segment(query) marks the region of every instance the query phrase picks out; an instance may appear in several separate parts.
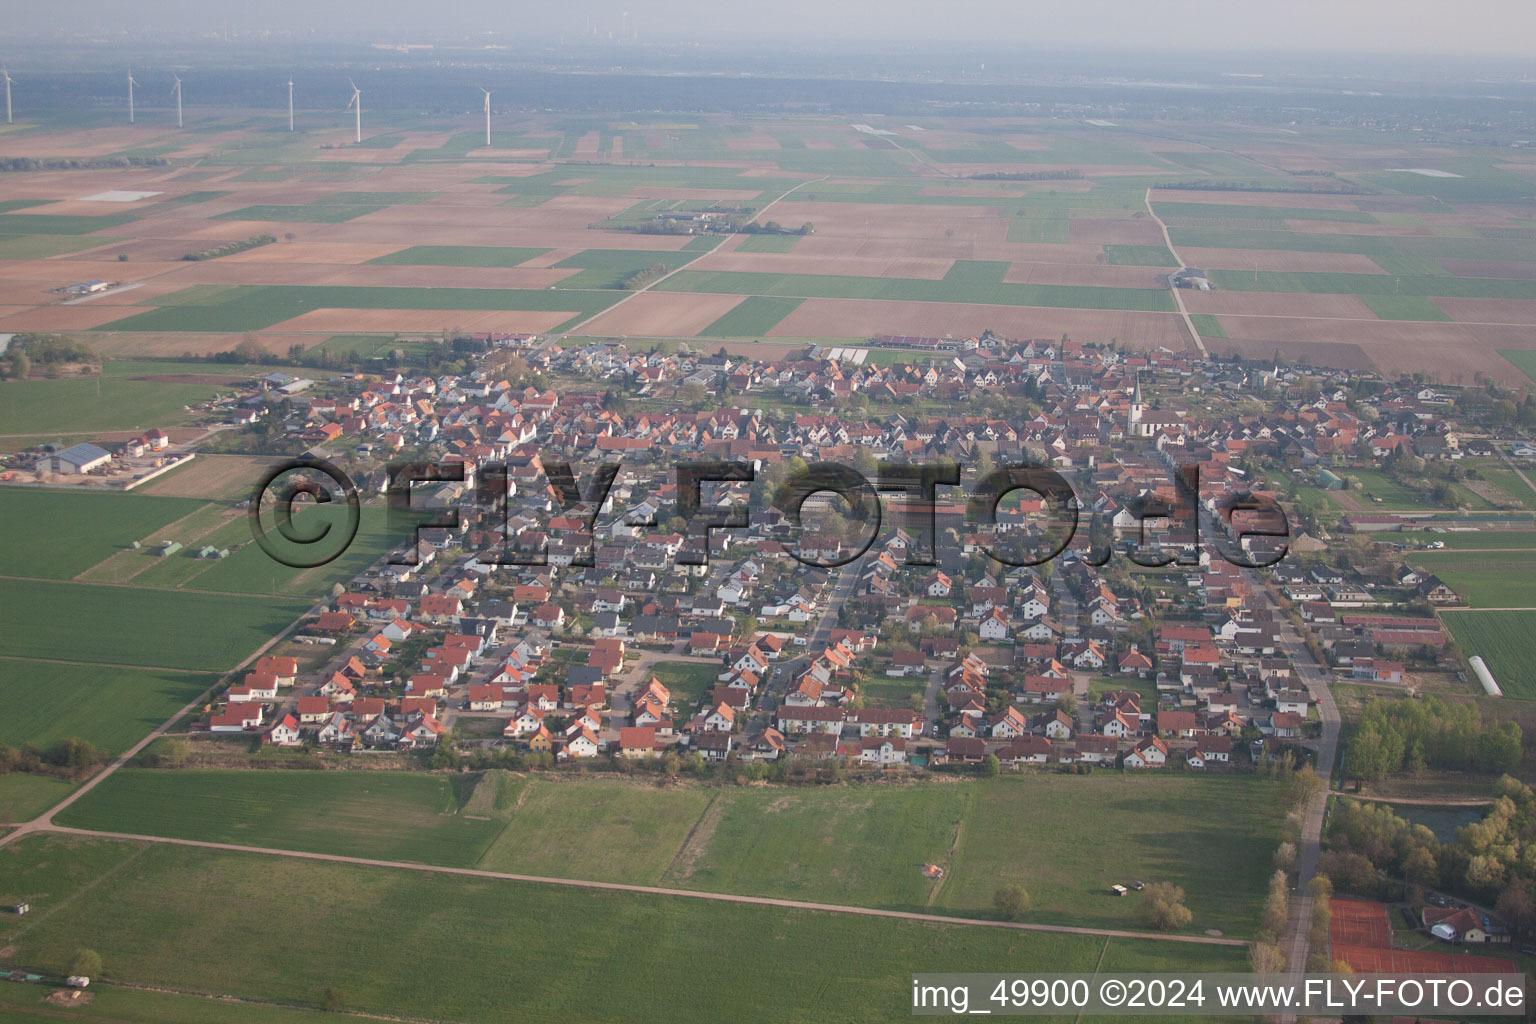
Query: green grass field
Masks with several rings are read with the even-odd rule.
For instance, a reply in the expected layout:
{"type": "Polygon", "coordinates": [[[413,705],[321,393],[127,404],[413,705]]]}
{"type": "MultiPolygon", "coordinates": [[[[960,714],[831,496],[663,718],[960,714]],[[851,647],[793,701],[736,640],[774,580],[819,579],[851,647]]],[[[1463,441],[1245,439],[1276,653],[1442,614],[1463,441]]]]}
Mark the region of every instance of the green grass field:
{"type": "Polygon", "coordinates": [[[1499,353],[1529,378],[1536,382],[1536,350],[1520,350],[1500,349],[1499,353]]]}
{"type": "Polygon", "coordinates": [[[123,239],[99,236],[81,236],[30,234],[0,234],[0,259],[42,259],[71,253],[119,241],[123,239]]]}
{"type": "MultiPolygon", "coordinates": [[[[1372,299],[1379,300],[1386,309],[1418,297],[1433,296],[1459,298],[1536,298],[1536,282],[1523,280],[1400,274],[1339,274],[1304,272],[1251,271],[1239,269],[1210,270],[1211,283],[1224,290],[1246,292],[1338,294],[1358,294],[1375,308],[1372,299]]],[[[1351,251],[1331,248],[1299,250],[1324,252],[1351,251]]],[[[1179,245],[1199,244],[1176,238],[1179,245]]],[[[1251,245],[1244,248],[1270,248],[1262,245],[1251,245]]],[[[1407,319],[1401,316],[1385,316],[1386,319],[1407,319]]],[[[1274,246],[1279,249],[1290,251],[1286,246],[1274,246]]],[[[1431,312],[1422,306],[1419,312],[1431,312]]]]}
{"type": "Polygon", "coordinates": [[[1466,656],[1481,656],[1506,697],[1530,700],[1536,698],[1536,668],[1529,654],[1529,638],[1536,630],[1536,612],[1516,611],[1442,612],[1442,620],[1454,636],[1466,656]]]}
{"type": "Polygon", "coordinates": [[[169,383],[127,379],[108,373],[101,377],[15,381],[0,384],[0,434],[24,434],[41,438],[70,436],[84,441],[91,433],[116,430],[146,430],[152,427],[169,427],[190,418],[184,407],[206,400],[224,389],[216,385],[169,383]]]}
{"type": "MultiPolygon", "coordinates": [[[[93,987],[88,1017],[92,1024],[315,1024],[336,1019],[318,1008],[283,1007],[266,1003],[244,1003],[189,994],[98,985],[93,987]]],[[[42,1003],[42,997],[54,989],[12,984],[0,988],[0,1016],[14,1024],[53,1024],[76,1014],[74,1009],[62,1010],[42,1003]]]]}
{"type": "Polygon", "coordinates": [[[749,296],[703,330],[699,335],[705,337],[751,337],[764,335],[799,306],[804,299],[761,296],[749,296]]]}
{"type": "Polygon", "coordinates": [[[1407,558],[1412,566],[1435,573],[1455,590],[1462,599],[1472,607],[1536,607],[1536,550],[1516,552],[1481,552],[1473,550],[1416,551],[1407,558]]]}
{"type": "Polygon", "coordinates": [[[1110,244],[1104,246],[1105,261],[1112,265],[1126,265],[1156,267],[1177,267],[1178,263],[1171,252],[1163,246],[1125,245],[1110,244]]]}
{"type": "Polygon", "coordinates": [[[927,683],[927,673],[918,676],[898,677],[879,674],[872,675],[861,685],[859,693],[871,706],[904,709],[909,706],[909,699],[912,695],[924,693],[927,683]]]}
{"type": "Polygon", "coordinates": [[[1171,223],[1192,218],[1199,219],[1282,221],[1288,219],[1364,223],[1377,223],[1376,218],[1370,214],[1356,211],[1277,206],[1257,206],[1230,204],[1158,201],[1154,204],[1158,216],[1171,223]]]}
{"type": "Polygon", "coordinates": [[[60,778],[16,772],[0,775],[0,824],[28,821],[59,802],[73,790],[75,784],[60,778]]]}
{"type": "Polygon", "coordinates": [[[1380,470],[1369,467],[1358,467],[1340,471],[1341,475],[1357,478],[1361,488],[1349,492],[1369,508],[1373,503],[1370,498],[1381,498],[1380,507],[1395,510],[1423,510],[1439,508],[1430,494],[1412,489],[1397,482],[1380,470]]]}
{"type": "Polygon", "coordinates": [[[373,264],[388,265],[450,266],[506,268],[514,267],[546,252],[548,248],[506,246],[460,246],[422,245],[413,246],[366,262],[373,264]]]}
{"type": "Polygon", "coordinates": [[[0,604],[9,612],[0,622],[0,649],[12,657],[201,670],[227,670],[285,627],[311,605],[308,601],[52,582],[0,579],[0,604]]]}
{"type": "Polygon", "coordinates": [[[1168,312],[1174,308],[1166,290],[1153,289],[1001,283],[1001,277],[953,270],[942,281],[803,274],[778,274],[723,271],[679,271],[657,286],[658,290],[794,297],[848,298],[971,303],[1068,308],[1134,310],[1168,312]]]}
{"type": "MultiPolygon", "coordinates": [[[[24,900],[37,904],[39,913],[76,895],[87,884],[120,867],[140,852],[140,846],[108,840],[53,838],[30,844],[33,852],[26,851],[27,842],[0,849],[0,904],[24,900]]],[[[11,935],[28,930],[37,920],[0,913],[0,942],[9,942],[11,935]]],[[[0,986],[7,991],[13,991],[18,986],[0,986]]]]}
{"type": "Polygon", "coordinates": [[[1011,242],[1057,244],[1064,244],[1070,242],[1069,225],[1069,209],[1065,201],[1038,199],[1016,208],[1010,219],[1007,240],[1011,242]]]}
{"type": "MultiPolygon", "coordinates": [[[[349,580],[379,558],[393,546],[409,539],[409,530],[402,534],[392,527],[385,509],[372,506],[361,508],[357,532],[348,547],[335,560],[311,569],[295,569],[273,559],[261,546],[251,541],[251,530],[245,522],[235,521],[226,527],[243,546],[222,560],[196,560],[190,554],[174,556],[166,561],[191,561],[203,568],[174,585],[199,589],[245,594],[286,595],[317,598],[328,592],[332,584],[349,580]]],[[[294,526],[309,536],[324,526],[337,530],[338,539],[347,519],[343,505],[311,507],[294,518],[294,526]]],[[[279,532],[267,533],[280,553],[307,554],[303,545],[288,545],[279,532]]],[[[201,543],[216,543],[212,536],[201,543]]],[[[149,583],[135,576],[135,583],[149,583]]]]}
{"type": "Polygon", "coordinates": [[[1190,318],[1196,329],[1203,338],[1223,339],[1228,337],[1218,317],[1212,314],[1191,314],[1190,318]]]}
{"type": "Polygon", "coordinates": [[[206,504],[197,498],[154,497],[123,492],[96,492],[0,488],[0,518],[7,524],[6,541],[0,548],[0,575],[68,579],[170,523],[193,513],[206,504]]]}
{"type": "MultiPolygon", "coordinates": [[[[1491,530],[1475,532],[1456,532],[1436,534],[1422,533],[1422,540],[1443,542],[1448,550],[1511,549],[1536,549],[1536,530],[1491,530]]],[[[1421,535],[1408,534],[1416,538],[1421,535]]]]}
{"type": "Polygon", "coordinates": [[[507,826],[476,866],[490,870],[558,877],[574,877],[648,884],[670,884],[669,871],[693,828],[713,802],[725,795],[719,790],[700,788],[659,789],[645,784],[600,783],[571,785],[532,780],[523,788],[507,826]]]}
{"type": "Polygon", "coordinates": [[[78,737],[114,754],[125,750],[169,718],[215,681],[213,674],[113,668],[92,665],[23,660],[9,657],[0,659],[0,745],[32,744],[44,748],[63,739],[78,737]]]}
{"type": "Polygon", "coordinates": [[[1448,315],[1431,299],[1423,296],[1412,295],[1363,294],[1358,297],[1382,320],[1392,320],[1448,322],[1453,319],[1448,315]]]}
{"type": "Polygon", "coordinates": [[[952,783],[807,789],[657,788],[647,780],[506,781],[492,795],[463,796],[456,816],[442,777],[403,775],[411,787],[391,825],[368,823],[381,806],[370,793],[393,793],[380,773],[138,771],[118,773],[69,809],[62,823],[103,831],[141,830],[175,837],[356,855],[369,841],[406,859],[514,873],[669,886],[899,909],[942,908],[961,916],[985,916],[1000,878],[1022,884],[1035,898],[1030,920],[1134,929],[1135,902],[1109,896],[1110,883],[1169,880],[1186,888],[1196,931],[1216,926],[1232,936],[1252,933],[1281,816],[1275,784],[1247,776],[1126,776],[1109,771],[1082,778],[1039,774],[952,783]],[[944,863],[950,873],[937,890],[920,872],[930,862],[944,863]],[[1211,865],[1201,851],[1218,842],[1240,853],[1211,865]],[[393,830],[375,840],[372,828],[393,830]]]}
{"type": "Polygon", "coordinates": [[[325,204],[291,205],[266,204],[247,207],[219,215],[222,219],[300,223],[341,223],[385,209],[384,205],[343,205],[325,204]]]}
{"type": "Polygon", "coordinates": [[[184,298],[178,292],[157,301],[157,308],[102,325],[95,330],[230,332],[260,330],[318,308],[405,309],[443,309],[447,320],[453,310],[571,311],[578,316],[590,315],[617,301],[622,295],[613,291],[568,289],[562,290],[447,288],[401,288],[330,286],[240,286],[209,290],[194,285],[195,294],[184,298]]]}
{"type": "Polygon", "coordinates": [[[614,250],[590,249],[553,264],[556,269],[574,268],[579,271],[556,284],[557,290],[576,289],[620,289],[625,278],[634,273],[658,266],[671,270],[688,262],[696,256],[670,250],[614,250]]]}
{"type": "MultiPolygon", "coordinates": [[[[124,769],[115,774],[60,816],[61,823],[115,832],[143,832],[151,819],[159,819],[153,831],[179,838],[341,854],[376,859],[467,866],[475,864],[507,824],[505,816],[496,813],[495,792],[483,808],[462,806],[479,778],[396,771],[334,772],[279,770],[239,772],[143,770],[124,769]]],[[[522,782],[509,780],[506,791],[514,796],[522,782]]],[[[495,791],[501,777],[492,775],[488,784],[495,791]]]]}
{"type": "Polygon", "coordinates": [[[313,1005],[328,986],[344,992],[349,1009],[457,1021],[497,1019],[515,1004],[518,1020],[575,1022],[662,1016],[677,1020],[713,1019],[728,1005],[731,1019],[747,1021],[883,1021],[908,1012],[912,972],[998,970],[1025,964],[1037,971],[1244,969],[1243,950],[1130,940],[1048,934],[888,920],[756,906],[729,906],[682,898],[612,893],[165,846],[84,843],[75,838],[31,837],[0,851],[0,875],[50,887],[22,934],[10,936],[18,961],[58,970],[83,945],[100,951],[106,978],[313,1005]],[[825,965],[805,955],[819,948],[838,951],[825,965]],[[81,845],[109,847],[87,864],[81,845]],[[465,970],[477,964],[501,964],[503,969],[465,970]],[[661,950],[664,956],[636,956],[636,950],[661,950]]]}
{"type": "Polygon", "coordinates": [[[724,669],[721,665],[690,662],[663,662],[654,663],[649,672],[670,690],[673,706],[689,709],[715,687],[717,677],[724,669]]]}
{"type": "Polygon", "coordinates": [[[139,219],[138,214],[124,213],[105,215],[75,215],[20,213],[0,213],[0,234],[15,235],[69,235],[78,236],[131,223],[139,219]]]}

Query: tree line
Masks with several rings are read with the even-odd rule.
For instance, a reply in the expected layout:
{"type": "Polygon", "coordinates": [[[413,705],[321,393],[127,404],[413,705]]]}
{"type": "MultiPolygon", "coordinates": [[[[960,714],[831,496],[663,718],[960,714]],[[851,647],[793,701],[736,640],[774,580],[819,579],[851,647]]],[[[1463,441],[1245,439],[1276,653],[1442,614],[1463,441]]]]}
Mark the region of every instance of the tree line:
{"type": "Polygon", "coordinates": [[[1494,773],[1510,772],[1519,764],[1522,754],[1522,729],[1512,721],[1483,722],[1477,705],[1452,703],[1431,695],[1420,700],[1375,701],[1367,705],[1356,731],[1350,740],[1344,763],[1344,772],[1360,781],[1377,781],[1390,774],[1419,772],[1429,768],[1494,773]]]}

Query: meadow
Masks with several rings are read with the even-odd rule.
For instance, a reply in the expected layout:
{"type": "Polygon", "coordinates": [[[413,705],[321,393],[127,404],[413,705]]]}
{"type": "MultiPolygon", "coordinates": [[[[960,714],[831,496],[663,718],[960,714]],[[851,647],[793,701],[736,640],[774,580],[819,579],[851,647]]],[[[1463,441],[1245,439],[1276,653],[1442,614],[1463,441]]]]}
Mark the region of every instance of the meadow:
{"type": "Polygon", "coordinates": [[[213,385],[173,383],[129,379],[116,375],[109,360],[102,376],[61,379],[33,379],[0,383],[0,434],[23,434],[44,440],[54,437],[84,440],[96,432],[164,428],[184,422],[191,417],[185,407],[207,400],[223,389],[213,385]]]}
{"type": "MultiPolygon", "coordinates": [[[[1392,510],[1425,510],[1441,508],[1430,493],[1417,490],[1401,484],[1378,469],[1370,467],[1352,467],[1346,470],[1339,471],[1343,476],[1357,478],[1361,487],[1348,492],[1368,508],[1372,505],[1371,498],[1379,498],[1381,507],[1392,510]]],[[[1487,505],[1469,493],[1475,508],[1487,505]]]]}
{"type": "Polygon", "coordinates": [[[909,699],[914,695],[921,695],[925,691],[928,677],[926,673],[919,676],[900,677],[876,674],[869,676],[860,687],[859,695],[873,706],[903,709],[909,707],[909,699]]]}
{"type": "Polygon", "coordinates": [[[18,772],[10,772],[0,775],[0,825],[30,820],[60,801],[73,790],[74,784],[67,780],[55,777],[18,772]]]}
{"type": "MultiPolygon", "coordinates": [[[[474,865],[506,825],[505,816],[495,814],[501,778],[491,777],[488,794],[471,810],[464,807],[479,779],[414,772],[378,771],[338,772],[273,769],[240,773],[190,770],[123,769],[61,814],[59,823],[103,831],[162,834],[181,838],[455,866],[474,865]]],[[[506,793],[515,796],[523,781],[507,779],[506,793]]]]}
{"type": "Polygon", "coordinates": [[[279,632],[311,606],[307,601],[69,583],[0,579],[0,604],[9,612],[0,623],[0,649],[12,657],[199,670],[225,671],[279,632]]]}
{"type": "MultiPolygon", "coordinates": [[[[334,1021],[335,1016],[317,1008],[286,1007],[263,1003],[244,1003],[189,994],[98,985],[93,990],[88,1019],[94,1024],[318,1024],[322,1021],[334,1021]]],[[[7,985],[0,988],[0,1016],[14,1024],[50,1024],[79,1015],[76,1009],[61,1010],[43,1003],[42,998],[51,988],[41,992],[37,986],[7,985]]]]}
{"type": "Polygon", "coordinates": [[[672,662],[662,661],[652,665],[649,672],[670,690],[673,705],[686,707],[697,703],[715,686],[716,678],[723,669],[717,665],[693,662],[672,662]]]}
{"type": "Polygon", "coordinates": [[[79,737],[114,755],[128,748],[217,681],[213,674],[118,668],[0,657],[0,745],[32,744],[45,748],[63,739],[79,737]]]}
{"type": "MultiPolygon", "coordinates": [[[[911,972],[965,971],[1025,964],[1038,971],[1244,969],[1243,949],[1113,939],[977,928],[584,890],[166,846],[122,845],[88,892],[80,872],[55,887],[67,897],[36,900],[42,914],[12,939],[20,961],[58,969],[83,944],[100,951],[108,978],[315,1005],[327,986],[342,991],[351,1010],[447,1020],[492,1020],[517,1005],[519,1020],[571,1022],[667,1015],[671,1019],[713,1019],[727,1006],[733,1021],[883,1020],[907,1011],[911,972]],[[806,957],[811,950],[837,951],[821,960],[806,957]],[[666,950],[663,956],[636,956],[636,950],[666,950]]],[[[75,838],[29,837],[0,852],[0,862],[20,869],[72,860],[75,838]]]]}
{"type": "Polygon", "coordinates": [[[1536,699],[1536,666],[1530,657],[1529,638],[1536,633],[1536,611],[1448,611],[1442,613],[1441,619],[1455,638],[1465,656],[1481,656],[1506,697],[1529,700],[1536,699]]]}
{"type": "MultiPolygon", "coordinates": [[[[658,788],[648,779],[505,780],[488,797],[460,797],[490,821],[481,826],[456,820],[446,794],[422,786],[390,826],[414,834],[381,839],[379,849],[405,848],[423,862],[508,872],[697,889],[897,909],[942,908],[960,916],[987,916],[992,893],[1004,880],[1021,884],[1035,897],[1029,920],[1134,929],[1135,901],[1111,898],[1108,885],[1136,880],[1173,882],[1186,888],[1196,931],[1213,927],[1242,936],[1255,928],[1269,860],[1280,830],[1279,786],[1250,777],[1130,776],[1105,771],[1085,778],[1030,773],[993,780],[932,780],[917,785],[742,789],[677,786],[658,788]],[[938,887],[921,875],[924,863],[945,864],[949,874],[938,887]]],[[[60,823],[106,831],[137,830],[184,838],[355,855],[359,847],[351,805],[379,786],[372,773],[155,771],[119,772],[70,808],[60,823]],[[338,830],[329,827],[335,810],[342,813],[338,830]]]]}
{"type": "MultiPolygon", "coordinates": [[[[243,518],[226,527],[242,546],[225,559],[198,561],[189,554],[184,558],[205,568],[176,585],[197,589],[244,594],[278,595],[318,598],[327,593],[333,584],[350,580],[398,544],[409,542],[410,530],[392,522],[385,509],[367,505],[359,510],[358,531],[342,554],[326,564],[309,569],[291,568],[275,559],[251,539],[251,529],[243,518]]],[[[320,529],[335,530],[338,541],[346,525],[346,514],[342,505],[314,506],[293,519],[296,529],[302,528],[306,536],[315,536],[320,529]]],[[[306,550],[307,545],[291,545],[268,523],[268,538],[280,554],[319,555],[320,549],[306,550]]]]}

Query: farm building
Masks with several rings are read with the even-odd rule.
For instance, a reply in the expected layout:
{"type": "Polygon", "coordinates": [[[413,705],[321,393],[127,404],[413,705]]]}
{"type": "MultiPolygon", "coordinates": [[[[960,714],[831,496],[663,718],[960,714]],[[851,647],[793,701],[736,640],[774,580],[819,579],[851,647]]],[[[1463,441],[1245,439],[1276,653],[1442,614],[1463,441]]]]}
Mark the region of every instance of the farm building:
{"type": "Polygon", "coordinates": [[[67,475],[87,474],[92,470],[110,462],[112,456],[106,450],[89,443],[81,443],[53,454],[48,460],[51,472],[67,475]]]}

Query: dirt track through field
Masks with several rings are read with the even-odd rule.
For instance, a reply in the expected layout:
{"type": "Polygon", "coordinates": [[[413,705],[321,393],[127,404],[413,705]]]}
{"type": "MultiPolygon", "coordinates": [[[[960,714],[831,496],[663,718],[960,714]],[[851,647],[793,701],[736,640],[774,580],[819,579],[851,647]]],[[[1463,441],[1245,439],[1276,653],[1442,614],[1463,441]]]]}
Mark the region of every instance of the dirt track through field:
{"type": "Polygon", "coordinates": [[[448,875],[669,897],[678,897],[730,903],[918,921],[949,925],[974,926],[1081,935],[1104,936],[1245,948],[1244,940],[1195,935],[1176,935],[990,920],[684,889],[498,872],[471,868],[452,867],[184,839],[81,829],[33,822],[0,841],[0,846],[21,834],[52,833],[100,839],[181,846],[230,852],[283,857],[367,867],[406,870],[448,875]]]}
{"type": "MultiPolygon", "coordinates": [[[[1181,290],[1170,282],[1170,288],[1179,314],[1182,318],[1191,339],[1200,352],[1201,356],[1208,358],[1209,353],[1185,306],[1181,290]]],[[[1150,187],[1146,192],[1144,198],[1146,209],[1161,229],[1164,242],[1169,252],[1174,255],[1175,262],[1182,266],[1186,265],[1180,261],[1177,251],[1173,246],[1167,225],[1156,213],[1152,203],[1150,187]]]]}

